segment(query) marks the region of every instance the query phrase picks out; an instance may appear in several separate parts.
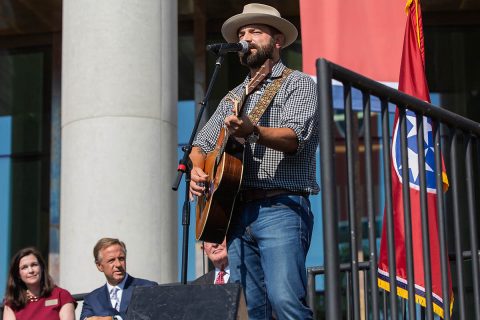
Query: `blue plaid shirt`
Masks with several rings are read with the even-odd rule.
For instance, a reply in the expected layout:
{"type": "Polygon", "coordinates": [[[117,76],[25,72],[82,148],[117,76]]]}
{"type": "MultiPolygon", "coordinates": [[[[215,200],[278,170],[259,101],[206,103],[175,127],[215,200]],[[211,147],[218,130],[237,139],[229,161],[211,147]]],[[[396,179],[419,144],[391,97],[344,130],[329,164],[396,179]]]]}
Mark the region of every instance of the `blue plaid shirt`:
{"type": "MultiPolygon", "coordinates": [[[[264,189],[286,189],[291,191],[315,194],[320,191],[316,180],[316,161],[315,156],[319,138],[319,114],[317,104],[317,92],[315,82],[307,75],[298,71],[294,71],[285,80],[269,106],[260,119],[258,125],[264,127],[291,128],[298,137],[298,148],[295,154],[289,154],[266,147],[260,144],[253,144],[245,143],[244,169],[241,189],[259,188],[264,189]]],[[[228,95],[222,99],[215,112],[195,138],[193,145],[199,147],[206,153],[213,151],[225,118],[232,113],[232,102],[226,98],[228,95]]],[[[285,65],[280,61],[273,66],[271,75],[260,84],[258,89],[248,96],[244,106],[245,112],[249,113],[260,99],[267,85],[275,79],[282,76],[285,65]]],[[[251,77],[247,76],[243,83],[239,85],[231,91],[234,95],[240,96],[251,77]]]]}

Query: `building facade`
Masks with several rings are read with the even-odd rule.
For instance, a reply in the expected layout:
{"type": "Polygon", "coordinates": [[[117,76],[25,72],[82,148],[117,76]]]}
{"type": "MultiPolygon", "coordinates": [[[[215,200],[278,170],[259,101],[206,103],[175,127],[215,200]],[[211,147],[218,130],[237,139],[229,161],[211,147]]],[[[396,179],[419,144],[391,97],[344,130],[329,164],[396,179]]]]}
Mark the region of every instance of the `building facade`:
{"type": "MultiPolygon", "coordinates": [[[[163,283],[178,281],[181,267],[181,214],[184,185],[176,193],[171,190],[182,145],[188,142],[198,104],[202,99],[216,58],[204,51],[206,43],[221,42],[220,27],[226,18],[241,11],[246,1],[217,1],[195,0],[166,1],[146,0],[138,1],[48,0],[39,4],[35,1],[0,0],[0,153],[0,298],[4,291],[10,257],[20,248],[34,244],[49,260],[50,272],[58,283],[74,293],[87,292],[104,282],[93,263],[92,249],[97,239],[104,236],[119,237],[127,243],[129,270],[133,274],[163,283]]],[[[480,122],[480,62],[480,1],[434,1],[424,1],[424,16],[427,74],[434,103],[480,122]]],[[[233,54],[227,56],[209,102],[208,116],[226,91],[241,81],[246,73],[233,54]]],[[[311,200],[316,215],[314,236],[308,262],[310,266],[323,264],[320,201],[318,195],[311,200]]],[[[300,22],[298,1],[262,1],[275,7],[299,28],[300,22]]],[[[203,270],[204,259],[190,236],[188,276],[191,280],[203,270]]],[[[301,37],[285,51],[282,58],[290,67],[301,69],[301,37]]],[[[382,217],[382,198],[379,190],[377,197],[378,217],[382,217]]],[[[338,136],[342,138],[342,119],[338,119],[338,136]]],[[[345,196],[346,188],[339,183],[340,196],[345,196]]]]}

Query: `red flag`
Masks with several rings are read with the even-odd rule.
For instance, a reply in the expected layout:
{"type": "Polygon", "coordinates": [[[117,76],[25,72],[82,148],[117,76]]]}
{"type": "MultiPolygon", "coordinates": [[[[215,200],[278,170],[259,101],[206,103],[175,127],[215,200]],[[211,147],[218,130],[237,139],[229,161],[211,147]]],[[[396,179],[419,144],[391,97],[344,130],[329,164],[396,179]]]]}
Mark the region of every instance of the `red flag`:
{"type": "MultiPolygon", "coordinates": [[[[407,15],[399,82],[399,90],[423,100],[430,102],[429,92],[425,75],[424,60],[424,45],[421,10],[419,0],[408,0],[406,5],[407,15]]],[[[417,131],[415,114],[407,110],[407,142],[409,166],[409,178],[414,266],[415,301],[423,306],[426,306],[422,238],[418,158],[417,131]]],[[[440,252],[437,219],[437,205],[436,182],[432,128],[431,120],[424,116],[424,149],[420,151],[425,153],[425,165],[427,188],[427,199],[429,228],[433,311],[443,318],[443,296],[441,280],[441,273],[440,252]]],[[[395,250],[397,294],[408,300],[405,242],[401,159],[398,118],[398,108],[395,115],[391,146],[392,161],[391,165],[392,179],[392,195],[395,250]]],[[[388,248],[386,234],[386,219],[384,219],[379,261],[379,274],[378,283],[381,288],[390,291],[389,278],[388,248]]],[[[450,314],[453,306],[453,296],[451,285],[450,270],[448,269],[450,305],[450,314]]],[[[448,180],[444,168],[442,174],[444,187],[448,187],[448,180]]]]}

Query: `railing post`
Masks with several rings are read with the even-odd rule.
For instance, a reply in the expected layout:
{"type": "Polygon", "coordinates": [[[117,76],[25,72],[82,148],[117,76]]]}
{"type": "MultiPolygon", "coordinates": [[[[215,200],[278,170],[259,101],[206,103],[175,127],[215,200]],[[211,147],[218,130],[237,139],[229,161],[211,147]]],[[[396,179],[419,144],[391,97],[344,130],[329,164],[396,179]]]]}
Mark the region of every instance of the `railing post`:
{"type": "Polygon", "coordinates": [[[411,203],[410,201],[409,170],[404,168],[409,168],[408,158],[407,135],[407,127],[406,118],[407,112],[405,108],[399,108],[399,119],[398,124],[400,128],[401,156],[402,172],[402,191],[403,197],[404,219],[405,244],[406,254],[407,279],[408,283],[408,303],[409,319],[414,320],[416,319],[415,294],[415,285],[414,270],[413,255],[412,232],[411,203]]]}
{"type": "Polygon", "coordinates": [[[425,287],[426,309],[426,318],[429,320],[433,320],[432,289],[431,253],[430,244],[430,227],[428,207],[427,196],[427,190],[426,171],[425,166],[426,162],[424,140],[425,121],[426,123],[428,118],[424,118],[422,114],[416,112],[417,138],[418,160],[420,191],[420,200],[422,232],[422,242],[423,262],[425,287]]]}
{"type": "MultiPolygon", "coordinates": [[[[371,104],[370,97],[367,93],[363,92],[364,131],[365,157],[366,190],[368,217],[369,259],[370,284],[371,288],[372,314],[372,320],[379,320],[379,312],[378,291],[377,280],[378,276],[377,265],[378,261],[376,243],[376,222],[374,208],[373,179],[372,151],[371,118],[371,104]]],[[[365,313],[368,317],[368,312],[365,313]]]]}
{"type": "Polygon", "coordinates": [[[451,181],[453,209],[453,220],[455,255],[457,282],[457,293],[455,297],[457,308],[457,318],[461,320],[465,320],[466,318],[465,289],[462,250],[461,237],[461,216],[459,187],[460,185],[460,172],[459,165],[457,161],[460,151],[458,150],[460,142],[459,143],[460,134],[455,127],[453,130],[453,135],[450,153],[451,161],[451,181]]]}
{"type": "Polygon", "coordinates": [[[396,320],[398,317],[396,296],[397,298],[396,269],[395,245],[394,234],[393,214],[392,193],[392,187],[390,143],[390,117],[388,107],[388,101],[382,98],[381,102],[382,124],[382,149],[383,155],[382,155],[384,170],[385,192],[385,212],[384,219],[386,219],[387,230],[388,250],[389,275],[390,295],[390,319],[396,320]]]}
{"type": "Polygon", "coordinates": [[[351,274],[353,303],[352,305],[353,319],[360,320],[360,282],[358,265],[359,255],[359,249],[361,242],[361,213],[357,205],[356,194],[359,181],[358,172],[358,131],[355,125],[354,117],[352,107],[352,89],[350,84],[343,82],[344,92],[345,136],[347,155],[347,176],[348,190],[347,194],[348,200],[348,216],[350,227],[350,240],[351,274]]]}
{"type": "Polygon", "coordinates": [[[449,265],[447,253],[448,254],[446,234],[444,196],[443,188],[442,165],[441,131],[441,127],[440,122],[436,121],[433,126],[433,130],[435,139],[435,163],[437,198],[437,214],[439,231],[440,251],[440,256],[442,279],[442,283],[444,320],[450,320],[450,311],[449,280],[448,273],[449,275],[449,265]]]}
{"type": "Polygon", "coordinates": [[[307,305],[309,306],[313,313],[314,319],[316,316],[315,295],[315,275],[314,271],[310,268],[307,268],[307,305]]]}
{"type": "Polygon", "coordinates": [[[322,58],[317,61],[317,77],[320,124],[320,142],[322,202],[325,264],[325,283],[326,319],[341,319],[340,306],[339,264],[338,251],[338,222],[335,189],[334,161],[335,157],[334,148],[333,128],[333,120],[331,88],[332,74],[331,68],[328,62],[322,58]]]}

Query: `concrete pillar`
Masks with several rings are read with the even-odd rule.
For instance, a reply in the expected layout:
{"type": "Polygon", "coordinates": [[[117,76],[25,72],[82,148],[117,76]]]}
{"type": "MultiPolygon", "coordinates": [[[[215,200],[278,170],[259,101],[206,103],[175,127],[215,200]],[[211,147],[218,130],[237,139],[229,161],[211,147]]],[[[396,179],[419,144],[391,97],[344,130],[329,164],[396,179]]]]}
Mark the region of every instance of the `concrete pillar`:
{"type": "Polygon", "coordinates": [[[92,251],[97,240],[102,237],[118,237],[127,244],[127,271],[134,276],[154,280],[160,283],[177,281],[178,270],[177,255],[177,214],[176,195],[171,189],[176,167],[177,79],[177,1],[141,0],[63,0],[62,106],[62,134],[60,244],[60,285],[74,293],[88,292],[106,282],[103,275],[95,268],[92,251]]]}

